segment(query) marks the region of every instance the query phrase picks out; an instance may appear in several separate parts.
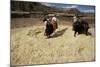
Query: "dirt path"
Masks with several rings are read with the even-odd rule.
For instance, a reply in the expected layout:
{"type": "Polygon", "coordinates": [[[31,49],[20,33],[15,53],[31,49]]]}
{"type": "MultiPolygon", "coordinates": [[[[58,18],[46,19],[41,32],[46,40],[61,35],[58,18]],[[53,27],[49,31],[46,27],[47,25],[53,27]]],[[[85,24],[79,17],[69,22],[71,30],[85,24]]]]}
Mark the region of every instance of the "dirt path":
{"type": "Polygon", "coordinates": [[[74,38],[73,33],[71,26],[59,26],[58,30],[57,28],[57,33],[53,36],[51,37],[53,38],[45,39],[47,38],[43,35],[44,33],[44,31],[43,26],[31,26],[33,27],[20,28],[12,29],[11,32],[11,64],[14,65],[24,65],[37,64],[41,64],[58,63],[66,63],[71,62],[88,61],[94,61],[95,59],[95,37],[94,28],[90,28],[89,31],[92,34],[88,36],[87,36],[83,34],[79,35],[78,34],[76,38],[75,36],[74,38]]]}

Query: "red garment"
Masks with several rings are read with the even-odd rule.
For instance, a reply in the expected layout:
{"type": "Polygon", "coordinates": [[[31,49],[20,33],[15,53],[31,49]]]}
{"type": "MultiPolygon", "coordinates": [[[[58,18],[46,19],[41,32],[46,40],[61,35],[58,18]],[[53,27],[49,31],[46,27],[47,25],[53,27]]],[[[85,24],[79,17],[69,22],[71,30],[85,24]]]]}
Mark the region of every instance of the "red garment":
{"type": "Polygon", "coordinates": [[[56,21],[52,21],[51,23],[53,26],[54,32],[58,27],[58,25],[56,21]]]}

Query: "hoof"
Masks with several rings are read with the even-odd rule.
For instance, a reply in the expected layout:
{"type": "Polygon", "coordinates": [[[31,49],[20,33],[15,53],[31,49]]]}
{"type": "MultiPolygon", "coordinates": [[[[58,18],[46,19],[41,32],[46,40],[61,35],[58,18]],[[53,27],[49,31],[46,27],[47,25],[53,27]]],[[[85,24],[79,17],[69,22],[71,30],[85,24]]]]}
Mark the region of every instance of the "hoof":
{"type": "Polygon", "coordinates": [[[46,33],[44,33],[44,36],[46,36],[46,33]]]}
{"type": "Polygon", "coordinates": [[[76,37],[76,35],[73,36],[76,37]]]}

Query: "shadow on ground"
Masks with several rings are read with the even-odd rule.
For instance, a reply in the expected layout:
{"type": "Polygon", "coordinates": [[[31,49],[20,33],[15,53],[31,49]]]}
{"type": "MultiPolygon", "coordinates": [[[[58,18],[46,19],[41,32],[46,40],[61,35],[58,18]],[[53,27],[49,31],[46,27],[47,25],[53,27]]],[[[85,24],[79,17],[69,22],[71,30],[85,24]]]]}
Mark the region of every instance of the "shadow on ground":
{"type": "Polygon", "coordinates": [[[50,37],[51,38],[53,38],[58,37],[63,35],[68,28],[65,28],[61,30],[56,32],[55,34],[50,37]]]}

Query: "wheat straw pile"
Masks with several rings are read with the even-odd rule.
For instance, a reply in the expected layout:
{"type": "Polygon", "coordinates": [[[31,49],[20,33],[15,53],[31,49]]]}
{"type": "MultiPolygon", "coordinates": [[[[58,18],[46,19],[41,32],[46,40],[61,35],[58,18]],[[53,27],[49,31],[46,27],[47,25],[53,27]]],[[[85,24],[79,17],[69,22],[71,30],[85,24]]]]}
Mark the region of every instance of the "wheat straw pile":
{"type": "Polygon", "coordinates": [[[33,26],[29,27],[21,28],[12,29],[11,32],[11,65],[25,65],[38,64],[61,63],[75,62],[86,61],[94,61],[95,59],[95,32],[94,28],[90,28],[89,31],[92,34],[88,36],[87,36],[83,34],[79,35],[76,36],[78,37],[74,37],[74,32],[72,31],[72,27],[70,26],[64,26],[60,25],[57,30],[57,33],[52,37],[48,39],[44,36],[44,27],[42,26],[33,26]]]}

